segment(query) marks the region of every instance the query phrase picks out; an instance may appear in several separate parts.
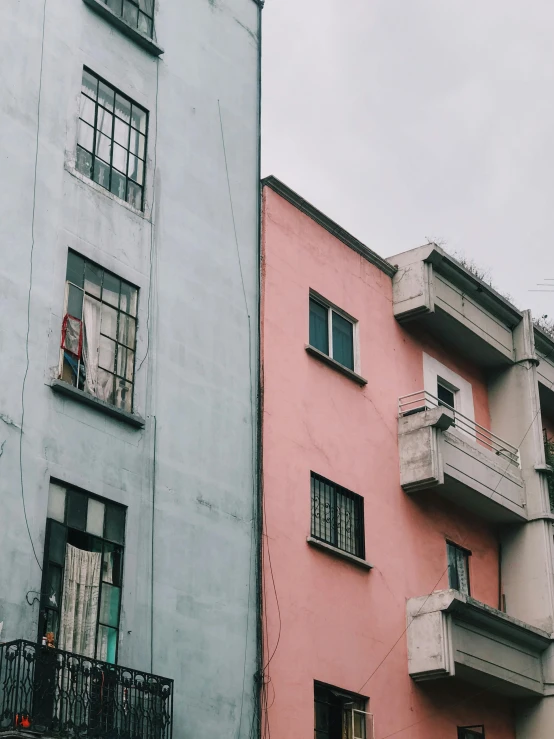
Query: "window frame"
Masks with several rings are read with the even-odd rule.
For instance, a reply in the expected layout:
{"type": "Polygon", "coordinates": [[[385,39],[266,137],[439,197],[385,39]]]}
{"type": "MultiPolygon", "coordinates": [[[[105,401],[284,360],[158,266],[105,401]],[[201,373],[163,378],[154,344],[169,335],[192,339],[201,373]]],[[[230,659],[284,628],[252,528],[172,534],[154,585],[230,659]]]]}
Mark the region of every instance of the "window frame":
{"type": "Polygon", "coordinates": [[[64,515],[63,522],[47,515],[46,522],[46,532],[43,559],[40,607],[40,613],[38,623],[38,643],[46,635],[48,624],[48,612],[57,612],[57,624],[56,641],[58,641],[61,624],[61,612],[63,600],[63,587],[68,538],[68,531],[77,532],[82,535],[98,541],[101,546],[101,568],[95,638],[94,659],[112,664],[117,664],[119,647],[123,593],[125,551],[126,541],[127,507],[116,502],[89,492],[78,487],[52,478],[49,484],[65,488],[64,515]],[[106,536],[107,516],[104,510],[103,536],[86,532],[86,522],[84,531],[69,525],[68,520],[68,499],[71,492],[86,496],[88,505],[88,500],[95,500],[106,506],[110,506],[119,509],[123,515],[123,524],[122,541],[118,542],[106,536]],[[120,556],[120,583],[117,587],[120,593],[117,616],[117,626],[113,626],[100,622],[103,586],[110,583],[104,580],[103,566],[106,545],[118,548],[120,556]],[[114,630],[116,634],[115,654],[113,663],[100,659],[97,655],[99,632],[101,626],[114,630]],[[53,526],[58,526],[64,529],[64,546],[63,565],[52,559],[51,543],[53,526]],[[56,607],[48,603],[48,588],[51,571],[53,567],[60,570],[59,602],[56,607]]]}
{"type": "MultiPolygon", "coordinates": [[[[365,559],[365,509],[363,496],[359,495],[312,471],[310,471],[310,500],[311,504],[310,521],[310,534],[313,539],[323,542],[337,550],[361,559],[365,559]],[[315,524],[317,517],[315,510],[315,493],[314,482],[327,486],[331,489],[330,494],[333,499],[333,521],[330,525],[331,533],[330,538],[321,535],[321,522],[317,532],[315,524]],[[343,498],[352,501],[354,511],[354,532],[352,536],[355,552],[340,545],[339,522],[336,513],[339,495],[343,498]]],[[[317,497],[321,500],[321,488],[317,497]]]]}
{"type": "Polygon", "coordinates": [[[484,723],[480,725],[464,726],[457,726],[457,733],[458,739],[485,739],[485,728],[484,723]],[[472,732],[469,735],[468,732],[472,732]],[[478,731],[474,731],[477,729],[478,731]]]}
{"type": "Polygon", "coordinates": [[[150,114],[148,110],[114,85],[85,65],[82,69],[77,126],[75,156],[75,169],[85,178],[93,182],[111,195],[140,213],[145,214],[145,197],[147,173],[150,114]],[[101,135],[107,138],[109,137],[98,128],[98,114],[99,108],[112,116],[110,139],[110,162],[97,155],[97,138],[101,135]],[[111,111],[98,101],[98,89],[100,82],[112,91],[114,103],[111,111]],[[115,103],[116,95],[129,102],[130,117],[128,124],[124,119],[117,115],[115,103]],[[97,159],[108,167],[108,185],[106,186],[95,179],[95,164],[97,159]],[[121,198],[117,193],[112,190],[112,176],[113,170],[123,177],[125,182],[125,197],[121,198]],[[117,119],[128,127],[127,146],[123,147],[115,138],[115,129],[117,119]],[[92,129],[92,152],[85,148],[79,141],[81,124],[92,129]],[[114,150],[116,145],[125,150],[126,156],[125,174],[114,165],[114,150]],[[97,83],[95,99],[83,91],[83,80],[85,73],[95,78],[97,83]],[[130,172],[131,156],[143,164],[142,184],[131,177],[130,172]],[[145,131],[141,131],[132,124],[132,112],[133,106],[140,110],[145,116],[145,131]],[[131,149],[131,137],[134,130],[137,134],[137,141],[140,141],[140,136],[144,136],[144,156],[141,160],[137,150],[134,154],[131,149]],[[82,105],[83,97],[94,104],[94,124],[82,117],[82,105]],[[141,192],[140,208],[128,200],[129,183],[133,183],[140,188],[141,192]],[[91,160],[89,175],[79,167],[79,149],[89,156],[91,160]]]}
{"type": "Polygon", "coordinates": [[[456,543],[450,539],[446,539],[447,551],[447,569],[449,589],[453,589],[471,598],[471,587],[470,564],[470,558],[472,554],[471,550],[456,543]],[[458,587],[454,587],[451,583],[451,574],[450,557],[449,552],[450,548],[454,549],[457,552],[463,553],[466,572],[467,582],[467,593],[459,589],[459,575],[456,569],[456,578],[458,582],[458,587]]]}
{"type": "Polygon", "coordinates": [[[440,406],[450,408],[454,410],[459,410],[459,395],[460,389],[441,377],[442,376],[437,376],[437,399],[440,406]],[[453,404],[451,405],[440,399],[439,394],[439,389],[440,387],[452,394],[453,404]]]}
{"type": "Polygon", "coordinates": [[[372,715],[369,710],[369,698],[352,692],[338,688],[329,684],[314,680],[314,739],[335,739],[331,732],[335,729],[340,728],[340,735],[338,739],[342,739],[344,727],[353,726],[353,712],[361,713],[365,716],[364,727],[364,739],[372,739],[371,733],[372,725],[372,715]],[[335,726],[331,726],[329,731],[316,728],[316,704],[326,705],[338,714],[340,710],[340,727],[337,726],[339,716],[335,714],[335,726]],[[358,704],[364,708],[354,707],[348,711],[345,706],[358,704]],[[325,692],[326,701],[317,698],[322,697],[325,692]],[[336,700],[329,700],[333,695],[336,700]]]}
{"type": "Polygon", "coordinates": [[[322,296],[314,290],[310,289],[309,294],[308,329],[308,334],[309,346],[327,356],[342,367],[353,373],[360,374],[360,365],[358,335],[358,320],[322,296]],[[333,335],[333,312],[352,325],[352,367],[350,367],[339,360],[334,356],[333,335]],[[311,304],[312,301],[327,310],[327,352],[323,350],[311,343],[310,326],[311,304]]]}
{"type": "Polygon", "coordinates": [[[141,10],[139,0],[118,0],[121,6],[121,12],[116,11],[108,4],[110,0],[97,0],[101,3],[112,13],[133,31],[148,38],[150,41],[154,41],[155,35],[155,25],[154,21],[156,8],[155,0],[152,0],[152,15],[150,15],[145,11],[141,10]],[[126,2],[137,8],[137,26],[134,26],[124,17],[123,10],[125,3],[126,2]],[[151,24],[151,33],[149,34],[139,29],[138,24],[138,19],[141,13],[149,19],[151,24]]]}

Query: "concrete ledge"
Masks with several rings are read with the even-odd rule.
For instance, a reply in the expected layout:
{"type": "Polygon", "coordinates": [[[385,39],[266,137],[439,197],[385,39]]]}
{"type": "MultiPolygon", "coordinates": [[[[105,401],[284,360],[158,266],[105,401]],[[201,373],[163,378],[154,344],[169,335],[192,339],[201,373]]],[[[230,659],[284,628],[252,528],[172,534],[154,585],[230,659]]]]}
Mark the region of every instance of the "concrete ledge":
{"type": "Polygon", "coordinates": [[[89,394],[61,380],[53,380],[51,387],[53,391],[59,394],[64,395],[84,404],[92,407],[123,422],[136,428],[143,428],[145,425],[145,421],[140,415],[127,412],[89,394]]]}
{"type": "Polygon", "coordinates": [[[314,347],[310,345],[306,345],[305,348],[306,352],[315,358],[321,361],[351,379],[359,385],[364,386],[369,382],[364,378],[314,347]]]}
{"type": "Polygon", "coordinates": [[[152,39],[130,26],[121,18],[117,15],[100,0],[83,0],[92,10],[100,15],[125,35],[134,41],[152,55],[157,57],[164,53],[163,49],[156,44],[152,39]]]}
{"type": "Polygon", "coordinates": [[[364,570],[369,571],[373,566],[367,561],[320,540],[310,536],[306,538],[308,544],[313,547],[318,548],[331,554],[332,555],[345,560],[364,570]]]}

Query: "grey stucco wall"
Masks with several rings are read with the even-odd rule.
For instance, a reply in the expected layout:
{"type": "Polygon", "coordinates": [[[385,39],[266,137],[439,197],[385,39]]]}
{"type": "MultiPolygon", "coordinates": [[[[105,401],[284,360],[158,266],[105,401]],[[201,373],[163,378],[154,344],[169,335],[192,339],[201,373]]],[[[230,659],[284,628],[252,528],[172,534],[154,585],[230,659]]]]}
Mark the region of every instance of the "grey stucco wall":
{"type": "Polygon", "coordinates": [[[37,638],[38,606],[26,603],[26,592],[41,590],[41,573],[34,558],[23,515],[19,458],[22,384],[26,366],[27,305],[34,206],[34,243],[22,460],[25,501],[32,540],[42,565],[49,479],[57,478],[128,506],[119,663],[175,678],[174,737],[190,739],[207,736],[248,737],[252,724],[256,646],[255,511],[258,266],[258,5],[252,0],[157,0],[157,40],[165,51],[159,62],[77,0],[4,0],[0,30],[0,254],[0,621],[5,622],[1,639],[37,638]],[[50,382],[56,373],[68,248],[73,248],[140,287],[137,358],[135,398],[135,410],[147,420],[141,431],[51,391],[50,382]],[[88,66],[150,111],[145,214],[139,215],[73,171],[82,65],[88,66]],[[43,11],[46,7],[35,204],[33,194],[43,11]],[[240,259],[235,241],[222,143],[219,108],[222,116],[240,259]],[[153,508],[155,512],[153,609],[151,613],[151,552],[153,508]]]}

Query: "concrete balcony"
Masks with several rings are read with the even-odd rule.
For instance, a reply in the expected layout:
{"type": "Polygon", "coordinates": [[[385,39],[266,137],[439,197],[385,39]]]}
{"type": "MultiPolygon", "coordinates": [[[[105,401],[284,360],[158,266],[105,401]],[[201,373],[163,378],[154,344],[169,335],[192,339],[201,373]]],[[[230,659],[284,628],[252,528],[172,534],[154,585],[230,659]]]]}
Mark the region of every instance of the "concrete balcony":
{"type": "Polygon", "coordinates": [[[401,487],[410,494],[429,489],[493,522],[514,522],[527,520],[524,485],[519,464],[519,450],[452,408],[440,406],[437,398],[424,391],[399,398],[399,446],[401,487]]]}
{"type": "Polygon", "coordinates": [[[513,697],[543,696],[542,654],[552,642],[549,634],[510,617],[454,590],[436,591],[431,595],[409,599],[407,606],[408,667],[410,676],[417,681],[427,681],[455,676],[465,681],[497,693],[513,697]]]}
{"type": "Polygon", "coordinates": [[[396,319],[401,323],[416,322],[447,344],[455,344],[458,349],[484,367],[495,367],[512,364],[516,358],[512,330],[522,321],[522,314],[488,285],[476,277],[434,243],[427,245],[399,254],[388,259],[398,270],[393,279],[393,308],[396,319]]]}

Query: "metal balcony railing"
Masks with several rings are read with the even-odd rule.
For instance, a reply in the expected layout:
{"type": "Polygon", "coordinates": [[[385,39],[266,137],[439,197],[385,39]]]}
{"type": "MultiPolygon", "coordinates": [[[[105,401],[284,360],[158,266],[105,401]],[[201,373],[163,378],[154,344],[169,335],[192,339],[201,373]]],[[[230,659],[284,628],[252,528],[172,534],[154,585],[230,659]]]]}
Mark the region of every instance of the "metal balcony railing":
{"type": "Polygon", "coordinates": [[[489,430],[472,420],[426,391],[418,391],[399,398],[399,416],[404,416],[442,406],[452,411],[454,416],[454,428],[462,431],[474,438],[480,444],[498,456],[504,458],[512,464],[518,467],[520,466],[520,457],[518,448],[494,434],[489,430]]]}
{"type": "Polygon", "coordinates": [[[109,739],[172,739],[173,680],[111,664],[23,640],[17,640],[0,645],[0,732],[35,732],[54,737],[109,739]]]}

